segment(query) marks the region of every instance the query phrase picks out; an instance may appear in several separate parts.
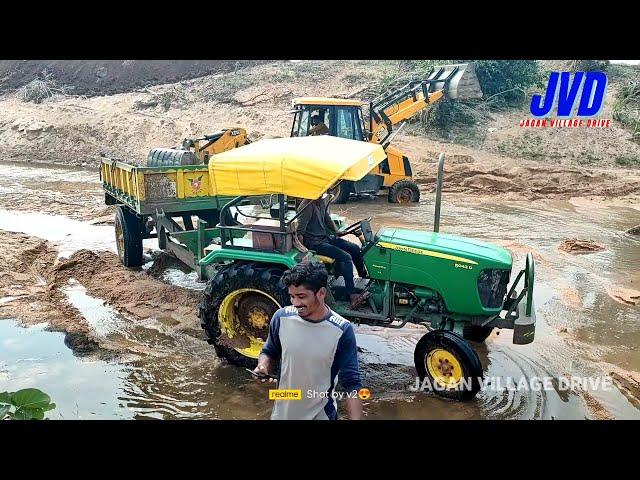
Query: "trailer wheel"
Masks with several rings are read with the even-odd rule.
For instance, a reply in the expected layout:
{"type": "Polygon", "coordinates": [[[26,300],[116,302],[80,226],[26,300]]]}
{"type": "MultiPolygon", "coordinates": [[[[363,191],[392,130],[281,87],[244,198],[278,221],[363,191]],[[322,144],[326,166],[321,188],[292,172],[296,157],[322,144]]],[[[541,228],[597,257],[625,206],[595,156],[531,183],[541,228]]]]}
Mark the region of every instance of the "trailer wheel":
{"type": "Polygon", "coordinates": [[[476,353],[467,342],[458,335],[452,332],[443,330],[435,330],[424,335],[417,344],[414,353],[415,366],[422,385],[425,385],[437,394],[444,397],[461,401],[472,399],[480,391],[480,381],[483,376],[482,366],[476,353]],[[427,382],[423,381],[427,378],[427,382]]]}
{"type": "Polygon", "coordinates": [[[201,325],[205,331],[209,343],[213,345],[219,357],[226,358],[229,363],[247,368],[255,368],[259,354],[268,336],[270,320],[277,309],[290,304],[287,288],[281,282],[283,269],[273,266],[265,266],[254,263],[234,263],[222,268],[211,280],[205,290],[203,298],[198,308],[201,325]]]}
{"type": "Polygon", "coordinates": [[[145,227],[143,220],[126,207],[120,206],[116,209],[115,224],[115,231],[117,251],[120,261],[125,267],[134,268],[142,266],[143,257],[143,235],[145,227]]]}
{"type": "Polygon", "coordinates": [[[486,340],[493,330],[493,327],[484,327],[476,325],[465,325],[463,328],[463,337],[464,339],[480,343],[484,342],[486,340]]]}
{"type": "Polygon", "coordinates": [[[335,197],[333,201],[334,204],[345,204],[349,200],[351,192],[353,191],[353,187],[352,182],[348,181],[343,181],[339,183],[339,184],[335,193],[335,197]]]}
{"type": "Polygon", "coordinates": [[[420,197],[420,191],[418,185],[413,181],[409,179],[403,179],[393,184],[390,188],[388,194],[388,201],[391,203],[415,203],[419,201],[420,197]]]}

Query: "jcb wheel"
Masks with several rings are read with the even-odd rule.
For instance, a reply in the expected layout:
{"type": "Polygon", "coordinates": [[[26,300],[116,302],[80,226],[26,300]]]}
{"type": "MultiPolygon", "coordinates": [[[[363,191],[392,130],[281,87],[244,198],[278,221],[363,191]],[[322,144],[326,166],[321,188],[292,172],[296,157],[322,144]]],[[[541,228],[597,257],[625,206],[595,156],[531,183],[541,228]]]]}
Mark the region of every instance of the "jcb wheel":
{"type": "Polygon", "coordinates": [[[403,179],[405,180],[400,180],[392,185],[389,190],[388,197],[388,201],[391,203],[415,203],[419,201],[420,197],[420,191],[418,185],[410,179],[403,179]]]}
{"type": "Polygon", "coordinates": [[[345,204],[349,200],[351,192],[353,191],[353,186],[351,182],[347,181],[341,181],[337,188],[336,195],[332,203],[337,204],[345,204]]]}

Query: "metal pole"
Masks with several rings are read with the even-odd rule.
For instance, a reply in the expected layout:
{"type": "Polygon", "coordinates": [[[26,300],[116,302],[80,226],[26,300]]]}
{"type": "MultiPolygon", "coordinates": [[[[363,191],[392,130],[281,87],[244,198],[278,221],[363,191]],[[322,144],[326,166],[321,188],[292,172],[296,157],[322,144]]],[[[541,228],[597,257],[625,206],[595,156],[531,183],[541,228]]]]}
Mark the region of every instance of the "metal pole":
{"type": "Polygon", "coordinates": [[[444,153],[439,154],[438,167],[437,179],[436,192],[435,209],[434,222],[434,232],[439,232],[440,218],[441,203],[442,189],[444,171],[444,161],[445,157],[444,153]]]}

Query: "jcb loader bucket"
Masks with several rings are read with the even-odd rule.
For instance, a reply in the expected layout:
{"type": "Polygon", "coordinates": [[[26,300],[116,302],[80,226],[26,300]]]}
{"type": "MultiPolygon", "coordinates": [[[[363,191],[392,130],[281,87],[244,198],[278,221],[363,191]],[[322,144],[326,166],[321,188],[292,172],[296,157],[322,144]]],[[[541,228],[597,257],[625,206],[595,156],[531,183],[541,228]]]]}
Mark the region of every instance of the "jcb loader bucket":
{"type": "Polygon", "coordinates": [[[447,98],[462,100],[476,98],[481,98],[483,95],[478,79],[475,72],[475,65],[472,63],[458,64],[435,66],[428,79],[430,93],[436,91],[443,89],[447,98]]]}

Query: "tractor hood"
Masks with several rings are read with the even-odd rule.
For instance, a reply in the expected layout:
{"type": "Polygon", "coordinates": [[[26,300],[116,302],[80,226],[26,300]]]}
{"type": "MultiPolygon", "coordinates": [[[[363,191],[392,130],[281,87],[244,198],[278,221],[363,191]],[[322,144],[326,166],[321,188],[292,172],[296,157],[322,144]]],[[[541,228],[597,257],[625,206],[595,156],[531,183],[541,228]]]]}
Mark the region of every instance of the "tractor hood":
{"type": "Polygon", "coordinates": [[[384,248],[449,260],[463,264],[478,265],[482,268],[512,269],[512,258],[510,253],[504,248],[484,242],[448,234],[392,228],[385,228],[379,231],[377,245],[384,248]]]}

